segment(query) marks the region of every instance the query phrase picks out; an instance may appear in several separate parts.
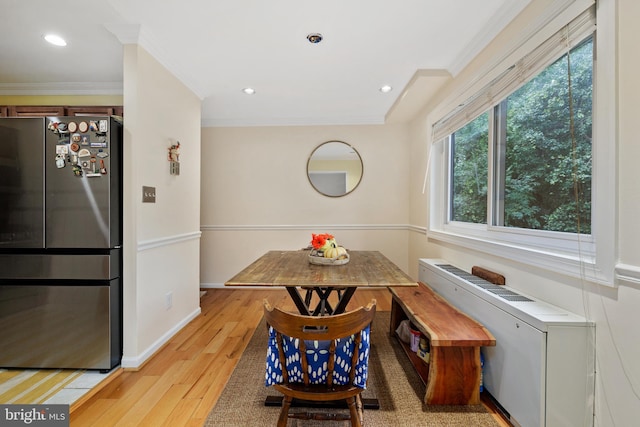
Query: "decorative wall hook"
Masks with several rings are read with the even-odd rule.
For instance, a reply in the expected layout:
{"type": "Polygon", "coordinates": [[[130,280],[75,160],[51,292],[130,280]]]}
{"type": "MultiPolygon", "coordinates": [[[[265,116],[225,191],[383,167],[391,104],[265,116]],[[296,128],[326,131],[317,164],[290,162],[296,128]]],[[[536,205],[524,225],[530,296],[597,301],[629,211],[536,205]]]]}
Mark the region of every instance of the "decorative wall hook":
{"type": "Polygon", "coordinates": [[[172,145],[168,148],[168,160],[170,163],[170,175],[180,175],[179,151],[180,147],[180,142],[176,140],[176,143],[172,145]]]}

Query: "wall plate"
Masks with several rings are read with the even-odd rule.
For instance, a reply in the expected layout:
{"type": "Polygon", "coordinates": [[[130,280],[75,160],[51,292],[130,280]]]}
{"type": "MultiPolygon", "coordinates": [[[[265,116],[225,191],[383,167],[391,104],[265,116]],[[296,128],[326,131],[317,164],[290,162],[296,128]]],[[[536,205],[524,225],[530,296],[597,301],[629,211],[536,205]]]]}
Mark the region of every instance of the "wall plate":
{"type": "Polygon", "coordinates": [[[145,203],[155,203],[156,201],[156,188],[154,187],[143,186],[142,189],[142,202],[145,203]]]}

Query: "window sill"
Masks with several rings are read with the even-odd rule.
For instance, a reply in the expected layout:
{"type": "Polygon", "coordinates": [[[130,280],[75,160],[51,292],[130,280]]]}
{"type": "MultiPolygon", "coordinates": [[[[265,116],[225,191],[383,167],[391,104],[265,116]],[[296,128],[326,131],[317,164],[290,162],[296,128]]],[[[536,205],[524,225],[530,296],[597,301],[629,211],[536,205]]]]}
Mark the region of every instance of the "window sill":
{"type": "Polygon", "coordinates": [[[598,284],[612,287],[613,279],[607,275],[599,268],[595,256],[587,255],[580,253],[573,254],[540,247],[535,248],[512,242],[501,241],[491,238],[461,234],[455,232],[429,229],[426,236],[431,240],[456,245],[464,248],[499,257],[554,273],[580,279],[584,279],[598,284]]]}

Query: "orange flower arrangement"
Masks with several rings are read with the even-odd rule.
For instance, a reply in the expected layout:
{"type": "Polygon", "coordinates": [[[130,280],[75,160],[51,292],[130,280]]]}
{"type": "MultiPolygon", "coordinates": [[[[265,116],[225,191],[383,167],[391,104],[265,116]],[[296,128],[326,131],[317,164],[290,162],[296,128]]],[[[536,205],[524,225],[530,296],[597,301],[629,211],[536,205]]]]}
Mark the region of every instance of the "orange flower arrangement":
{"type": "Polygon", "coordinates": [[[312,234],[312,239],[311,243],[312,245],[315,249],[319,249],[324,247],[328,240],[334,239],[334,236],[330,234],[326,233],[322,234],[312,234]]]}

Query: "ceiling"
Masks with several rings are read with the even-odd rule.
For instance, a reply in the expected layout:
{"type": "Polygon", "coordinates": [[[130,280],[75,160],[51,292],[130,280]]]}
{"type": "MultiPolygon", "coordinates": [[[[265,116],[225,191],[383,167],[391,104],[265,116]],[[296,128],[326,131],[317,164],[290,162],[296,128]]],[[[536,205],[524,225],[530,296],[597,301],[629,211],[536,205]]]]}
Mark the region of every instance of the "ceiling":
{"type": "Polygon", "coordinates": [[[531,0],[326,0],[316,3],[293,0],[27,0],[1,0],[4,21],[0,29],[0,95],[122,94],[122,43],[138,43],[176,76],[202,100],[202,121],[205,126],[372,124],[406,121],[414,116],[436,92],[463,68],[531,0]],[[54,47],[42,39],[49,31],[67,39],[67,47],[54,47]],[[308,33],[322,33],[323,41],[313,45],[307,39],[308,33]],[[246,95],[241,91],[246,87],[255,88],[255,95],[246,95]],[[378,90],[384,84],[394,89],[386,94],[378,90]]]}

